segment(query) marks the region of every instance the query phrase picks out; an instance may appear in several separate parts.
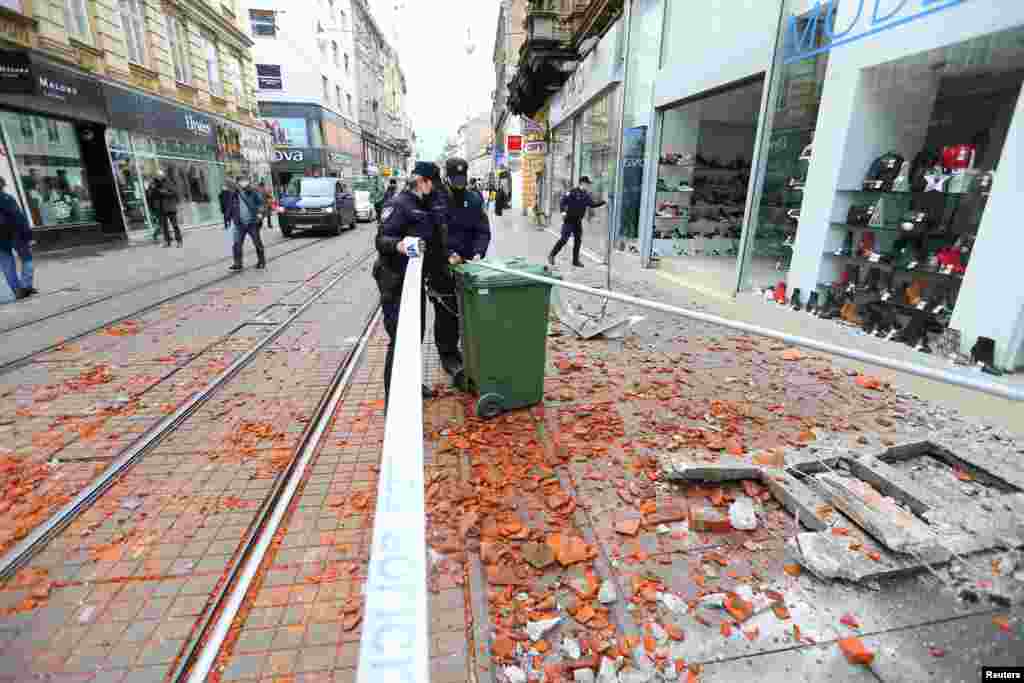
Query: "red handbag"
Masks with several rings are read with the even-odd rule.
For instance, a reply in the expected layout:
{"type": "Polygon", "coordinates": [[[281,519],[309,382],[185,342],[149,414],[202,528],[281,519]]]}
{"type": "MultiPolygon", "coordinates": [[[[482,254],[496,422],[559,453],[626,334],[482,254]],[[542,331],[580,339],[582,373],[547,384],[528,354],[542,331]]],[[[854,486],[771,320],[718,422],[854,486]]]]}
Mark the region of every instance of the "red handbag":
{"type": "Polygon", "coordinates": [[[964,170],[972,167],[975,155],[976,149],[975,145],[965,144],[945,146],[942,151],[942,162],[943,166],[951,171],[964,170]]]}

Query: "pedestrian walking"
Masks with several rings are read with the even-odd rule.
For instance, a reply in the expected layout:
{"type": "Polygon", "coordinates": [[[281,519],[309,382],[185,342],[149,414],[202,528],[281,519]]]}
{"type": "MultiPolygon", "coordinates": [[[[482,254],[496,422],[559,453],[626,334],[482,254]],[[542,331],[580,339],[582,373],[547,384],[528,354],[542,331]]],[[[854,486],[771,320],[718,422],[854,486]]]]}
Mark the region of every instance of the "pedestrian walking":
{"type": "Polygon", "coordinates": [[[230,180],[226,178],[222,185],[222,189],[218,196],[220,209],[224,222],[224,229],[227,230],[231,227],[231,222],[229,216],[229,210],[231,199],[231,195],[235,191],[230,180]]]}
{"type": "Polygon", "coordinates": [[[167,179],[162,170],[153,181],[147,194],[147,199],[151,208],[155,212],[159,228],[162,229],[166,248],[172,247],[171,226],[173,226],[175,240],[179,248],[183,246],[182,236],[178,218],[178,196],[176,190],[167,179]]]}
{"type": "Polygon", "coordinates": [[[32,237],[31,228],[27,217],[14,197],[6,192],[6,180],[0,176],[0,267],[11,293],[0,292],[0,296],[8,302],[25,298],[38,292],[34,287],[34,267],[31,248],[32,237]],[[19,275],[15,255],[21,264],[21,272],[19,275]]]}
{"type": "Polygon", "coordinates": [[[263,194],[253,189],[248,178],[238,177],[236,191],[231,194],[228,205],[228,217],[234,225],[233,244],[232,243],[233,264],[229,270],[238,271],[243,269],[243,249],[245,237],[249,235],[257,254],[257,269],[266,268],[265,252],[260,233],[262,226],[264,206],[263,194]]]}
{"type": "Polygon", "coordinates": [[[265,181],[261,181],[258,185],[257,188],[263,198],[265,210],[266,226],[268,229],[272,228],[272,210],[275,198],[272,190],[267,185],[265,181]]]}
{"type": "Polygon", "coordinates": [[[582,221],[588,209],[595,208],[605,205],[606,201],[595,201],[590,193],[590,179],[586,176],[582,176],[577,187],[572,189],[563,195],[560,202],[560,207],[563,217],[563,224],[560,237],[549,254],[549,264],[554,267],[556,256],[568,241],[569,237],[573,236],[573,257],[572,266],[583,267],[580,257],[582,242],[582,221]]]}
{"type": "Polygon", "coordinates": [[[496,215],[501,216],[503,215],[503,211],[505,207],[506,195],[504,188],[499,186],[495,193],[495,211],[496,215]]]}
{"type": "MultiPolygon", "coordinates": [[[[444,225],[441,221],[446,210],[443,194],[439,192],[441,183],[439,168],[433,162],[420,161],[415,164],[408,187],[395,195],[390,204],[384,208],[375,242],[378,256],[372,271],[379,290],[384,326],[390,338],[385,364],[385,387],[386,405],[389,398],[400,305],[406,267],[410,250],[422,249],[425,283],[421,297],[421,340],[425,330],[425,300],[427,287],[445,286],[441,282],[447,277],[447,244],[444,225]]],[[[440,354],[453,348],[452,337],[454,331],[454,347],[457,351],[458,336],[457,319],[435,306],[435,340],[440,354]]],[[[434,394],[428,387],[422,386],[423,398],[429,398],[434,394]]]]}

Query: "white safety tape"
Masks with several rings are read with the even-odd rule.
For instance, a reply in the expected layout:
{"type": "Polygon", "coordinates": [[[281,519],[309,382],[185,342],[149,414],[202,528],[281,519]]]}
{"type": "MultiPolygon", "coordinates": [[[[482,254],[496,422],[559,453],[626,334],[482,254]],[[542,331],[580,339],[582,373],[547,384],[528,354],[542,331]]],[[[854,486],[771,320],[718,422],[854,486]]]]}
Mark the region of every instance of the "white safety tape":
{"type": "Polygon", "coordinates": [[[422,258],[411,258],[408,263],[403,286],[379,480],[373,536],[367,583],[357,679],[357,683],[429,683],[429,643],[427,604],[422,395],[422,353],[420,331],[422,274],[422,258]]]}

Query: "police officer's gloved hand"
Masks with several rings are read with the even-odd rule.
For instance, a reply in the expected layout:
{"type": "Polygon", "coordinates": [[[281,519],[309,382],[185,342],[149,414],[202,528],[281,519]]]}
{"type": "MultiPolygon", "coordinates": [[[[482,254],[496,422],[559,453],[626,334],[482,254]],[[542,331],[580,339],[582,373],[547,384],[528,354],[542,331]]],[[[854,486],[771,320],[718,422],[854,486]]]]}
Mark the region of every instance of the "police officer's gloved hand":
{"type": "Polygon", "coordinates": [[[397,250],[402,254],[412,258],[421,256],[424,252],[423,240],[419,238],[410,236],[405,238],[398,243],[397,250]]]}

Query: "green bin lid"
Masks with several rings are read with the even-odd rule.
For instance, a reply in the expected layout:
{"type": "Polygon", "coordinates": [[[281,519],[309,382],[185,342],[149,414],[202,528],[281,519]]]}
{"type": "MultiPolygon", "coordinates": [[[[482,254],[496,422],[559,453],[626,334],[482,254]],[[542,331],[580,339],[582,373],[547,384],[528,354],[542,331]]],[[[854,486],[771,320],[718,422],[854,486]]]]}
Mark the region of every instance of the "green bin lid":
{"type": "MultiPolygon", "coordinates": [[[[452,268],[460,278],[464,286],[475,288],[506,287],[543,284],[530,279],[487,268],[478,262],[466,262],[452,268]]],[[[546,265],[531,263],[521,258],[511,259],[487,259],[483,261],[534,275],[555,278],[546,265]]]]}

